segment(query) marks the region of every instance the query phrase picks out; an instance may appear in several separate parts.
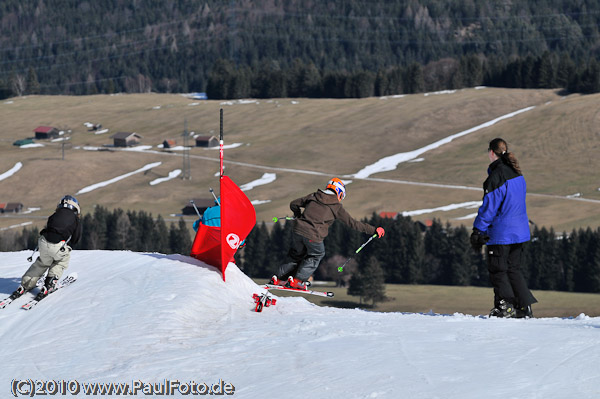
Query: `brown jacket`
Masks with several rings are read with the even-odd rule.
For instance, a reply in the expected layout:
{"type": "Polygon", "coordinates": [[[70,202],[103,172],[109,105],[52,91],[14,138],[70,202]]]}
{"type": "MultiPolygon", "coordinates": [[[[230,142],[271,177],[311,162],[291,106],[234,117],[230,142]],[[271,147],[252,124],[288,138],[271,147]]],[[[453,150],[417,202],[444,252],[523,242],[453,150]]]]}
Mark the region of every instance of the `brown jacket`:
{"type": "Polygon", "coordinates": [[[322,242],[328,234],[329,228],[337,218],[351,228],[371,235],[375,233],[376,228],[369,224],[358,221],[352,218],[345,210],[335,194],[328,194],[321,190],[301,198],[296,199],[290,203],[290,208],[294,214],[296,220],[293,231],[300,235],[316,242],[322,242]],[[303,213],[300,208],[305,208],[303,213]]]}

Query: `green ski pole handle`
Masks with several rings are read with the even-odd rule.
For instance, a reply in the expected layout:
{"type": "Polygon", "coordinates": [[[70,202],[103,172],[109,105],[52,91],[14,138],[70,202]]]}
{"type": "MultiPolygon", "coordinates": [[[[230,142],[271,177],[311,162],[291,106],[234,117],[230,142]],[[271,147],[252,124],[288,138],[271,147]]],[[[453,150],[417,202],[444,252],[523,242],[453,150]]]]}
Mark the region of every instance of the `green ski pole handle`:
{"type": "Polygon", "coordinates": [[[370,242],[375,238],[379,236],[377,235],[379,234],[375,233],[364,243],[355,251],[354,255],[353,255],[346,260],[342,265],[338,267],[338,272],[343,272],[343,269],[346,264],[357,254],[370,242]]]}
{"type": "Polygon", "coordinates": [[[280,220],[295,220],[295,217],[292,217],[287,216],[283,217],[274,217],[273,216],[272,221],[276,223],[277,222],[280,220]]]}

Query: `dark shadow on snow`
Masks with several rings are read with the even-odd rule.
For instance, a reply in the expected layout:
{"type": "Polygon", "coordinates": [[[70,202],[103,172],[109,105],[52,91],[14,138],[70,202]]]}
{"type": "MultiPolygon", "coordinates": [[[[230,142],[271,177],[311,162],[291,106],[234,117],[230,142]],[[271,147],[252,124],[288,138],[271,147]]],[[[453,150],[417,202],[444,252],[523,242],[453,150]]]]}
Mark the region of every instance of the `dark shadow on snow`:
{"type": "MultiPolygon", "coordinates": [[[[21,277],[15,277],[13,278],[0,278],[0,296],[3,294],[9,295],[12,294],[19,285],[21,281],[21,277]]],[[[1,297],[0,300],[2,299],[1,297]]]]}

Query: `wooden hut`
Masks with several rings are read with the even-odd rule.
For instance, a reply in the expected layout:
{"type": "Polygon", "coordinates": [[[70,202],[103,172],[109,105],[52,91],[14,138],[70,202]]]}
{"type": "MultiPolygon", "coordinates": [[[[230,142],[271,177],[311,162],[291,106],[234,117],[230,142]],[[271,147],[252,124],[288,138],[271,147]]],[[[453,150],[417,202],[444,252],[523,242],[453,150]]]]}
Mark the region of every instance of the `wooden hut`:
{"type": "Polygon", "coordinates": [[[34,131],[36,140],[37,139],[50,139],[55,138],[59,136],[59,132],[56,128],[49,126],[38,126],[34,131]]]}
{"type": "Polygon", "coordinates": [[[196,146],[199,147],[203,147],[207,148],[214,147],[219,145],[219,140],[214,136],[198,136],[195,138],[196,142],[196,146]]]}
{"type": "Polygon", "coordinates": [[[136,133],[126,132],[119,132],[110,137],[114,140],[114,147],[125,147],[134,146],[140,143],[141,136],[136,133]]]}

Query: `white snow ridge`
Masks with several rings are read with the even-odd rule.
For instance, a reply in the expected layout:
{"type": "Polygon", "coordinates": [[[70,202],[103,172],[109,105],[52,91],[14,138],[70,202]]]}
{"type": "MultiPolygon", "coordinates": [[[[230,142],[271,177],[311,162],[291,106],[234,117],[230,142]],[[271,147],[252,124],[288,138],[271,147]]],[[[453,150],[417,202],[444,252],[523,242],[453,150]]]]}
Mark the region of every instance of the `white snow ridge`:
{"type": "MultiPolygon", "coordinates": [[[[2,343],[0,389],[2,397],[27,396],[29,380],[58,394],[38,397],[193,397],[226,391],[233,398],[362,398],[600,398],[600,376],[597,361],[600,356],[600,318],[581,315],[577,318],[491,319],[479,316],[373,312],[314,306],[301,297],[279,298],[276,305],[254,313],[252,295],[263,291],[232,263],[227,269],[225,283],[217,270],[187,256],[123,251],[97,251],[75,250],[67,273],[76,272],[79,279],[72,285],[53,294],[29,312],[19,307],[35,294],[29,293],[0,311],[0,335],[2,343]]],[[[0,299],[11,294],[28,268],[30,251],[0,253],[0,299]]]]}

